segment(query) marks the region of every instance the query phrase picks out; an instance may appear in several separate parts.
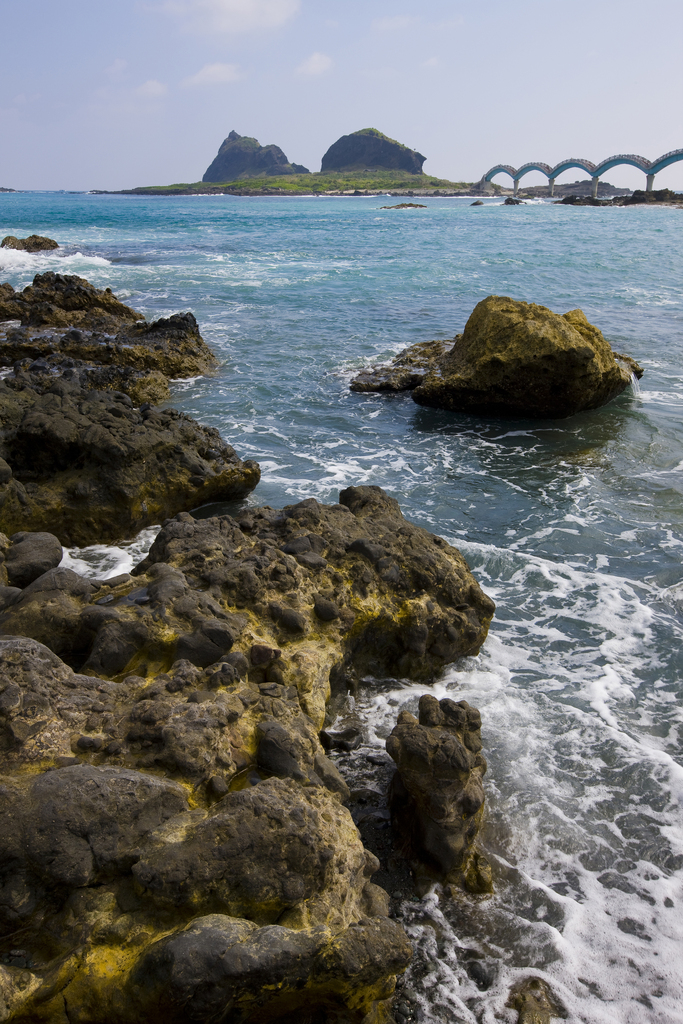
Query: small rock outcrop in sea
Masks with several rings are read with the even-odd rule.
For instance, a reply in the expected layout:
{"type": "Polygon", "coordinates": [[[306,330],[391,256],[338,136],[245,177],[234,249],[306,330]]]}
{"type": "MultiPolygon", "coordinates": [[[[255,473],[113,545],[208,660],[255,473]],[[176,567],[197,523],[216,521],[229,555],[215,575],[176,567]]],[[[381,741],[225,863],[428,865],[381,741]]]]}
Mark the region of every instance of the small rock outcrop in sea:
{"type": "Polygon", "coordinates": [[[379,208],[381,209],[426,209],[425,204],[407,203],[402,203],[392,206],[385,206],[379,208]]]}
{"type": "Polygon", "coordinates": [[[564,1007],[555,996],[547,983],[541,978],[532,976],[516,984],[511,990],[506,1005],[518,1011],[518,1024],[549,1024],[553,1018],[567,1018],[567,1013],[564,1007]]]}
{"type": "Polygon", "coordinates": [[[465,701],[456,702],[448,698],[439,701],[432,695],[424,694],[419,701],[419,721],[408,711],[400,712],[396,726],[387,740],[386,749],[398,767],[390,788],[389,803],[393,826],[401,852],[411,864],[419,891],[426,891],[435,880],[477,893],[490,892],[492,888],[491,871],[488,862],[474,847],[482,818],[484,802],[483,778],[487,765],[482,753],[480,713],[465,701]]]}
{"type": "Polygon", "coordinates": [[[22,239],[11,235],[5,236],[0,243],[0,247],[26,251],[32,253],[59,248],[59,244],[54,240],[44,236],[34,234],[22,239]]]}
{"type": "MultiPolygon", "coordinates": [[[[74,1024],[115,1020],[121,1024],[180,1024],[229,1020],[234,1024],[292,1019],[292,1015],[357,1024],[388,1019],[385,1003],[412,953],[403,929],[388,917],[388,895],[369,880],[379,864],[363,844],[342,799],[349,796],[345,784],[321,748],[314,727],[301,708],[295,690],[254,681],[250,669],[261,664],[258,657],[228,656],[202,671],[183,659],[157,677],[128,676],[122,682],[74,672],[46,647],[23,636],[0,638],[0,802],[3,824],[0,834],[0,933],[10,953],[0,966],[3,1019],[23,1024],[38,1020],[59,1024],[67,1019],[74,1024]]],[[[175,579],[166,577],[165,601],[170,599],[175,579]]]]}
{"type": "Polygon", "coordinates": [[[0,632],[29,636],[47,646],[76,669],[114,677],[165,672],[178,658],[204,669],[228,653],[254,682],[271,688],[273,696],[295,691],[304,711],[320,730],[331,690],[354,689],[364,676],[432,679],[448,662],[478,652],[486,636],[495,606],[478,585],[459,552],[442,539],[403,519],[397,502],[377,487],[350,487],[341,493],[339,505],[323,506],[312,498],[279,511],[267,507],[248,509],[235,520],[228,516],[197,520],[184,512],[165,524],[135,575],[94,586],[64,568],[45,574],[18,595],[13,593],[0,620],[0,632]]]}
{"type": "Polygon", "coordinates": [[[128,395],[114,390],[84,390],[77,375],[71,380],[66,373],[44,390],[45,373],[17,373],[0,381],[0,529],[10,535],[18,531],[48,531],[56,533],[64,544],[79,546],[133,536],[141,529],[179,511],[213,501],[242,497],[255,487],[261,474],[256,462],[242,462],[215,429],[201,426],[194,420],[172,409],[160,409],[146,405],[136,408],[128,395]]]}
{"type": "Polygon", "coordinates": [[[389,366],[363,372],[350,384],[353,391],[411,390],[415,403],[460,412],[524,418],[561,418],[606,404],[630,385],[632,376],[641,377],[644,370],[630,357],[613,352],[608,342],[578,308],[560,316],[542,306],[491,295],[476,306],[467,323],[463,334],[456,337],[455,344],[440,355],[444,342],[421,343],[404,351],[389,366]]]}
{"type": "Polygon", "coordinates": [[[241,136],[232,130],[220,147],[217,155],[203,176],[203,182],[226,182],[240,179],[297,174],[309,174],[308,169],[302,165],[290,163],[282,150],[276,145],[261,146],[255,138],[241,136]]]}
{"type": "Polygon", "coordinates": [[[336,171],[381,170],[400,170],[415,174],[421,174],[426,157],[402,144],[384,135],[374,128],[367,128],[341,137],[330,147],[322,158],[321,173],[336,171]]]}

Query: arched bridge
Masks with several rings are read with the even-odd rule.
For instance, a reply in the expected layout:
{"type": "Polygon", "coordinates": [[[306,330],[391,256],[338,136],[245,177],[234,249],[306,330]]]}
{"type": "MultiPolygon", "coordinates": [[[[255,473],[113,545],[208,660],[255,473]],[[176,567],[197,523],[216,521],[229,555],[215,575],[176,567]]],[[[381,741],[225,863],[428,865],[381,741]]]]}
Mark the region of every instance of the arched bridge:
{"type": "Polygon", "coordinates": [[[517,194],[520,179],[526,174],[532,171],[539,171],[549,178],[550,195],[554,194],[555,178],[570,168],[579,168],[587,172],[592,177],[592,195],[596,198],[599,179],[607,171],[617,165],[631,165],[646,173],[646,191],[652,191],[655,175],[669,165],[683,159],[683,149],[677,149],[664,154],[655,160],[650,161],[643,157],[635,154],[620,154],[612,156],[597,164],[583,158],[569,158],[560,162],[553,167],[543,162],[529,162],[518,168],[502,164],[495,165],[480,179],[484,188],[498,173],[506,173],[512,177],[514,184],[514,193],[517,194]]]}

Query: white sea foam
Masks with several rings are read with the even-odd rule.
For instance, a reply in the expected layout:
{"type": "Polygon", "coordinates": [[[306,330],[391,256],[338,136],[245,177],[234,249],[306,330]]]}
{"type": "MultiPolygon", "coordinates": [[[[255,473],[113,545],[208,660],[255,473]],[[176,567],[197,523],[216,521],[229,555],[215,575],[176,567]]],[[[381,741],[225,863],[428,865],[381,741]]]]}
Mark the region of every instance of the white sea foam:
{"type": "Polygon", "coordinates": [[[131,571],[147,554],[160,528],[159,526],[152,526],[142,531],[132,540],[115,545],[98,544],[82,548],[65,548],[61,565],[89,578],[106,579],[131,571]]]}
{"type": "Polygon", "coordinates": [[[33,254],[20,250],[0,248],[0,273],[7,275],[19,275],[32,277],[38,273],[42,273],[48,270],[71,274],[80,272],[84,273],[90,268],[111,266],[110,261],[101,256],[84,254],[79,251],[66,254],[57,250],[52,250],[33,254]]]}

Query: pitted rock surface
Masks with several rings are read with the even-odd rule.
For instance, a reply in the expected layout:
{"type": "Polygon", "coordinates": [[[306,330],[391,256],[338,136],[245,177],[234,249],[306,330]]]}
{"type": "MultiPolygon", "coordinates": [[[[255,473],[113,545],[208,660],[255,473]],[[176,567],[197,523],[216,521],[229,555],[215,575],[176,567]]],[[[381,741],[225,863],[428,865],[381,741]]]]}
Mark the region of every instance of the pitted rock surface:
{"type": "Polygon", "coordinates": [[[453,346],[440,351],[441,342],[420,343],[402,352],[389,366],[362,372],[351,384],[352,391],[410,390],[416,403],[459,412],[523,418],[561,418],[608,403],[630,385],[632,376],[641,377],[644,370],[630,357],[614,352],[601,333],[578,308],[559,316],[543,306],[492,295],[479,303],[453,346]]]}
{"type": "MultiPolygon", "coordinates": [[[[193,1020],[207,1023],[227,1013],[234,1022],[282,1020],[295,1007],[327,1020],[360,1024],[370,1012],[385,1020],[383,1005],[410,959],[411,948],[401,928],[388,919],[388,897],[369,880],[378,867],[341,802],[349,792],[323,751],[312,723],[302,712],[294,690],[278,686],[278,697],[248,679],[247,658],[236,653],[203,670],[179,660],[168,673],[148,678],[132,675],[120,682],[75,673],[51,651],[25,636],[0,638],[0,805],[4,827],[0,839],[0,935],[10,944],[20,928],[27,965],[3,967],[0,979],[7,1021],[64,1024],[66,1004],[70,1023],[115,1020],[127,1024],[193,1020]],[[276,749],[262,749],[273,738],[276,749]]],[[[276,652],[262,644],[259,665],[273,661],[276,652]]]]}
{"type": "MultiPolygon", "coordinates": [[[[11,604],[0,619],[3,632],[33,636],[80,670],[120,678],[131,673],[147,675],[165,672],[180,658],[205,669],[226,655],[239,660],[250,681],[273,695],[294,689],[305,713],[321,728],[330,691],[352,689],[366,676],[432,679],[449,662],[480,651],[495,607],[473,577],[460,553],[441,538],[405,520],[396,501],[377,487],[352,487],[341,493],[341,504],[325,507],[312,498],[279,511],[266,507],[245,510],[236,521],[228,516],[195,520],[185,512],[165,524],[133,579],[103,584],[93,598],[91,584],[80,597],[61,590],[49,579],[37,581],[11,604]]],[[[58,586],[71,587],[70,576],[58,586]]]]}
{"type": "Polygon", "coordinates": [[[136,409],[128,395],[115,391],[82,390],[77,381],[57,380],[44,394],[33,389],[19,376],[0,380],[0,528],[9,535],[19,531],[53,531],[65,545],[83,545],[134,536],[140,529],[179,511],[211,501],[231,499],[245,495],[257,484],[260,474],[256,462],[242,462],[215,429],[202,427],[189,417],[174,410],[144,406],[136,409]]]}
{"type": "Polygon", "coordinates": [[[439,701],[429,693],[419,699],[419,721],[408,711],[401,711],[396,726],[387,740],[386,748],[398,767],[390,788],[390,805],[392,820],[399,845],[414,871],[419,888],[428,888],[434,878],[478,893],[491,890],[491,872],[487,861],[474,847],[483,812],[484,794],[482,780],[487,766],[482,753],[480,713],[465,701],[455,702],[448,697],[439,701]]]}

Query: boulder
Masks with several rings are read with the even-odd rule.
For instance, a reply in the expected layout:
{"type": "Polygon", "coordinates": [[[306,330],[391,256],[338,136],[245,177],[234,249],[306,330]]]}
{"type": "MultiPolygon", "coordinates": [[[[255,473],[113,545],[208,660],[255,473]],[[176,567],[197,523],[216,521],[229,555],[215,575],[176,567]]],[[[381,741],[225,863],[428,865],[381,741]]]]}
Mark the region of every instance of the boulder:
{"type": "Polygon", "coordinates": [[[152,680],[133,675],[118,683],[76,673],[38,642],[21,637],[0,638],[0,805],[4,826],[0,839],[0,934],[10,943],[21,930],[22,957],[5,968],[0,979],[7,1020],[62,1021],[64,1004],[73,1023],[116,1020],[122,1024],[229,1019],[236,1022],[282,1020],[284,1014],[304,1010],[312,1018],[360,1023],[368,1013],[385,1020],[383,1006],[412,953],[401,927],[387,918],[388,897],[369,880],[379,863],[364,847],[330,771],[331,788],[310,767],[327,761],[314,730],[294,697],[269,698],[244,676],[247,659],[234,657],[204,671],[182,661],[152,680]],[[279,727],[292,740],[288,747],[299,768],[280,777],[257,766],[262,738],[279,727]]]}
{"type": "Polygon", "coordinates": [[[321,173],[340,171],[379,170],[398,170],[420,175],[426,157],[398,142],[389,138],[374,128],[366,128],[341,137],[330,147],[322,158],[321,173]]]}
{"type": "Polygon", "coordinates": [[[387,366],[364,371],[351,382],[352,391],[411,390],[413,399],[418,404],[460,412],[522,418],[561,418],[606,404],[630,385],[633,375],[639,379],[644,371],[631,357],[614,352],[601,333],[578,308],[560,316],[542,306],[491,295],[478,304],[468,320],[463,335],[457,335],[451,348],[443,342],[420,343],[405,350],[387,366]]]}
{"type": "Polygon", "coordinates": [[[58,538],[49,533],[18,532],[11,537],[9,546],[5,549],[3,566],[9,586],[21,589],[25,588],[40,576],[59,565],[63,554],[62,546],[58,538]]]}
{"type": "MultiPolygon", "coordinates": [[[[2,633],[32,636],[83,672],[123,679],[131,672],[145,676],[166,672],[178,659],[200,671],[216,666],[212,680],[246,678],[265,699],[296,699],[318,730],[322,727],[330,690],[355,689],[363,677],[403,677],[431,681],[449,662],[478,652],[485,638],[495,605],[481,590],[458,550],[402,517],[398,503],[379,488],[361,486],[341,492],[342,505],[324,506],[312,498],[279,511],[267,507],[247,509],[236,520],[226,516],[195,520],[185,512],[166,522],[134,577],[100,582],[96,588],[62,568],[46,574],[10,600],[0,619],[2,633]]],[[[318,766],[308,733],[287,722],[288,736],[264,733],[260,756],[263,768],[275,774],[294,778],[293,759],[303,777],[326,776],[327,768],[318,766]]],[[[135,727],[155,758],[172,737],[158,722],[147,730],[135,727]]]]}
{"type": "Polygon", "coordinates": [[[492,891],[491,871],[487,860],[475,850],[475,843],[481,822],[485,798],[482,781],[487,766],[481,751],[481,718],[479,712],[465,701],[455,702],[448,697],[439,701],[430,694],[424,694],[419,701],[419,721],[408,711],[401,711],[396,725],[386,742],[386,748],[398,769],[391,782],[389,803],[398,846],[412,867],[419,891],[426,891],[435,880],[477,893],[492,891]]]}
{"type": "Polygon", "coordinates": [[[117,299],[109,288],[103,290],[97,289],[86,280],[74,275],[62,275],[52,272],[35,275],[33,283],[17,293],[9,284],[0,285],[0,320],[20,320],[22,324],[36,326],[50,325],[60,327],[69,326],[106,329],[113,327],[117,329],[125,323],[133,323],[140,319],[140,315],[117,299]]]}
{"type": "Polygon", "coordinates": [[[32,253],[59,248],[59,244],[54,240],[44,236],[34,234],[22,239],[9,235],[4,237],[0,243],[0,247],[25,251],[32,253]]]}
{"type": "Polygon", "coordinates": [[[203,176],[203,182],[224,182],[259,177],[309,173],[308,169],[301,165],[290,163],[282,150],[276,145],[261,146],[255,138],[241,136],[232,130],[220,147],[217,155],[203,176]]]}
{"type": "Polygon", "coordinates": [[[133,536],[142,528],[183,510],[209,502],[244,496],[257,485],[260,474],[256,462],[242,462],[215,429],[202,427],[192,419],[172,409],[163,410],[145,405],[135,409],[129,396],[117,391],[83,390],[77,380],[58,379],[43,394],[20,375],[0,381],[0,509],[0,528],[9,535],[19,531],[55,531],[63,544],[79,546],[133,536]]]}

